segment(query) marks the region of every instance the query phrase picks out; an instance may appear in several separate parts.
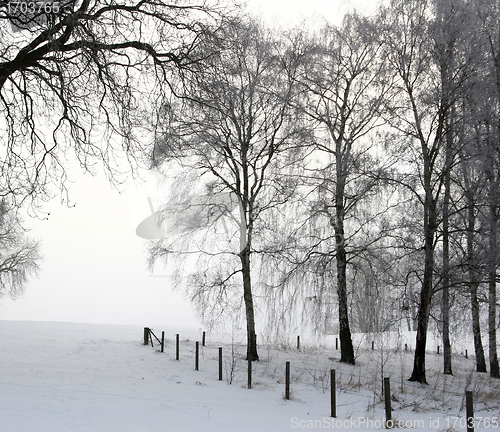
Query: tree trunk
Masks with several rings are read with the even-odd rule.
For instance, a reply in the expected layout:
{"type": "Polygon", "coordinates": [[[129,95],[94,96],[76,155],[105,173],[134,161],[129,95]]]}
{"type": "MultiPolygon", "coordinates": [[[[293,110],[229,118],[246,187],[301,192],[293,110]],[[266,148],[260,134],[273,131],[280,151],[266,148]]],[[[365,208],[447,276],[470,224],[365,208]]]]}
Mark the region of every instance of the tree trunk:
{"type": "Polygon", "coordinates": [[[440,29],[437,34],[437,50],[440,55],[440,64],[442,95],[441,105],[443,110],[443,120],[446,125],[445,140],[445,164],[443,174],[444,193],[443,202],[443,240],[442,263],[443,267],[442,284],[442,321],[443,343],[443,373],[452,375],[452,357],[449,330],[450,324],[449,310],[450,306],[450,289],[449,228],[449,211],[451,192],[451,179],[453,140],[454,136],[453,123],[455,116],[453,93],[455,85],[453,81],[454,61],[454,54],[456,39],[453,30],[450,31],[452,18],[448,4],[437,0],[437,18],[440,25],[440,29]]]}
{"type": "MultiPolygon", "coordinates": [[[[447,374],[452,375],[452,355],[449,331],[450,324],[449,311],[450,306],[449,293],[449,243],[445,247],[443,243],[443,248],[446,248],[446,253],[443,249],[443,280],[442,313],[443,348],[444,362],[443,374],[447,374]]],[[[448,243],[448,238],[445,242],[448,243]]]]}
{"type": "Polygon", "coordinates": [[[424,273],[424,279],[421,292],[419,309],[417,316],[417,332],[413,371],[409,381],[414,381],[422,383],[427,383],[425,369],[425,355],[427,331],[430,311],[432,292],[432,276],[430,276],[433,257],[427,255],[432,255],[433,251],[429,254],[426,253],[426,261],[424,273]]]}
{"type": "MultiPolygon", "coordinates": [[[[490,247],[489,266],[489,314],[488,318],[489,326],[489,348],[490,376],[496,378],[500,378],[500,371],[497,353],[496,322],[496,272],[497,266],[496,262],[498,254],[497,245],[497,226],[496,201],[498,198],[498,191],[497,176],[495,172],[495,167],[493,160],[498,163],[496,151],[494,158],[492,154],[489,159],[491,164],[490,181],[490,200],[489,204],[490,210],[490,234],[489,243],[490,247]]],[[[497,22],[498,37],[496,51],[492,43],[491,47],[495,68],[496,81],[497,100],[500,104],[500,18],[497,22]]],[[[500,145],[500,116],[497,120],[497,145],[500,145]]]]}
{"type": "Polygon", "coordinates": [[[444,374],[452,375],[452,355],[449,331],[450,323],[449,311],[450,307],[449,293],[450,287],[450,274],[449,245],[449,207],[451,191],[450,178],[451,178],[452,152],[453,131],[451,123],[449,120],[446,135],[445,167],[444,178],[444,184],[445,188],[443,202],[443,249],[442,256],[443,260],[442,299],[442,320],[443,342],[443,355],[444,359],[443,370],[444,374]]]}
{"type": "Polygon", "coordinates": [[[496,268],[497,246],[496,230],[497,221],[495,203],[497,196],[496,179],[492,168],[490,174],[490,185],[489,221],[490,226],[489,239],[488,281],[489,289],[489,312],[488,316],[489,332],[489,350],[490,372],[490,376],[496,378],[500,378],[500,373],[497,353],[496,326],[496,268]]]}
{"type": "Polygon", "coordinates": [[[434,251],[434,240],[436,228],[436,204],[432,196],[431,177],[428,156],[424,152],[424,182],[425,192],[424,215],[425,256],[424,276],[421,291],[420,302],[417,317],[417,331],[413,370],[409,381],[414,381],[422,383],[427,383],[425,369],[425,354],[427,333],[433,289],[434,251]]]}
{"type": "Polygon", "coordinates": [[[345,215],[344,200],[345,176],[343,176],[343,168],[341,163],[338,159],[337,168],[336,205],[336,222],[335,226],[336,242],[337,284],[337,289],[339,308],[339,334],[341,349],[341,360],[339,361],[354,365],[355,363],[355,358],[350,329],[348,313],[347,286],[346,268],[347,266],[347,257],[344,240],[344,213],[345,215]]]}
{"type": "Polygon", "coordinates": [[[339,306],[339,333],[341,349],[341,360],[339,361],[354,365],[355,363],[355,358],[350,329],[348,314],[348,307],[346,287],[346,254],[344,246],[337,246],[337,279],[338,285],[337,289],[339,306]]]}
{"type": "Polygon", "coordinates": [[[469,193],[467,194],[468,206],[467,246],[467,258],[469,278],[469,289],[471,297],[472,323],[474,342],[476,361],[476,368],[477,372],[487,372],[486,364],[480,329],[480,311],[477,293],[479,283],[477,281],[474,251],[474,238],[475,224],[474,197],[469,193]]]}
{"type": "Polygon", "coordinates": [[[250,268],[251,270],[249,249],[248,246],[240,253],[240,257],[242,266],[244,297],[245,309],[246,313],[247,331],[247,359],[255,360],[259,360],[257,349],[255,334],[255,319],[253,299],[251,284],[251,281],[250,268]]]}

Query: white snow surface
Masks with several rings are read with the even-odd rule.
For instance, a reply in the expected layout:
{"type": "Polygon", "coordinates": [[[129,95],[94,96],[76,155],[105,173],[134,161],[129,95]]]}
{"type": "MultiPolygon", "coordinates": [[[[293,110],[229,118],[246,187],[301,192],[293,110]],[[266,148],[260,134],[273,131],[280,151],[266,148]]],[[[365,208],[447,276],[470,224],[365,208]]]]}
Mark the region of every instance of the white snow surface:
{"type": "Polygon", "coordinates": [[[207,333],[207,346],[202,348],[200,330],[155,327],[154,332],[159,338],[165,329],[166,340],[165,353],[159,352],[159,344],[145,346],[142,341],[143,327],[129,326],[42,322],[0,321],[0,431],[5,432],[117,432],[190,431],[209,432],[317,430],[383,430],[385,414],[383,398],[380,393],[382,375],[391,377],[393,419],[397,426],[420,431],[466,431],[464,391],[467,386],[475,392],[475,418],[483,417],[475,431],[500,430],[500,383],[474,371],[474,360],[457,353],[454,357],[454,377],[445,377],[439,373],[443,357],[428,353],[428,386],[407,382],[412,363],[411,343],[408,352],[401,348],[402,337],[387,342],[387,337],[356,338],[357,366],[338,363],[340,352],[335,350],[335,338],[303,340],[299,351],[294,342],[266,345],[263,337],[259,348],[261,361],[254,362],[252,389],[247,388],[247,364],[244,360],[244,337],[207,333]],[[337,418],[330,418],[330,369],[335,369],[337,378],[337,418]],[[284,400],[285,361],[291,361],[291,400],[284,400]],[[218,381],[218,346],[223,346],[224,380],[218,381]],[[194,371],[194,346],[200,340],[200,371],[194,371]],[[175,333],[181,334],[180,362],[175,360],[175,333]],[[371,351],[371,339],[375,340],[375,350],[371,351]],[[234,382],[229,383],[232,369],[234,382]]]}

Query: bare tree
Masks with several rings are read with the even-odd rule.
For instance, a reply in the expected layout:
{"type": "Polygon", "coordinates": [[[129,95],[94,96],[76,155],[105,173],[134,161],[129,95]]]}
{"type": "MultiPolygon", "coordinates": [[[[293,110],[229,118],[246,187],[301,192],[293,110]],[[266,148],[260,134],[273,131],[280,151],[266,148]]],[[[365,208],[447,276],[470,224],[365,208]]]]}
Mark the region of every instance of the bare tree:
{"type": "MultiPolygon", "coordinates": [[[[350,306],[356,295],[349,287],[358,286],[357,277],[366,271],[373,275],[372,250],[378,246],[384,230],[375,223],[386,209],[387,200],[380,194],[381,173],[384,169],[377,147],[373,140],[377,127],[381,125],[380,114],[382,96],[390,87],[379,52],[380,45],[373,36],[374,25],[368,20],[355,14],[347,16],[341,27],[327,25],[316,34],[308,35],[301,30],[293,32],[291,39],[301,60],[299,83],[300,89],[299,98],[292,101],[315,134],[314,142],[304,142],[302,146],[310,152],[299,164],[294,175],[299,182],[298,194],[278,211],[273,219],[273,240],[269,242],[265,251],[278,270],[273,274],[263,274],[268,290],[270,310],[271,328],[290,326],[295,324],[310,325],[315,333],[339,332],[341,344],[341,361],[354,364],[355,358],[351,335],[350,306]]],[[[361,307],[354,312],[361,321],[364,314],[361,307]]]]}
{"type": "Polygon", "coordinates": [[[423,209],[422,233],[424,261],[418,318],[417,339],[413,371],[410,380],[425,383],[425,346],[433,295],[440,290],[442,294],[440,305],[444,352],[444,374],[451,374],[450,314],[452,286],[461,284],[454,275],[453,260],[459,266],[459,246],[452,252],[451,243],[457,245],[460,236],[450,225],[462,209],[456,206],[462,202],[463,189],[456,171],[458,155],[464,153],[463,149],[470,146],[461,129],[468,120],[461,108],[469,94],[477,83],[471,83],[470,77],[475,75],[479,53],[476,32],[468,27],[472,24],[470,4],[458,0],[412,1],[395,1],[382,14],[387,23],[384,38],[388,48],[387,55],[398,77],[400,98],[392,106],[392,126],[407,140],[405,153],[413,156],[407,161],[414,166],[414,178],[409,182],[405,180],[400,183],[415,195],[423,209]],[[435,258],[440,244],[442,248],[442,269],[435,258]]]}
{"type": "Polygon", "coordinates": [[[486,365],[480,331],[480,308],[479,297],[483,297],[481,287],[485,287],[488,307],[488,328],[490,375],[494,377],[500,377],[497,349],[497,301],[496,284],[500,252],[498,246],[498,196],[500,176],[500,123],[499,119],[500,105],[500,24],[497,18],[499,5],[495,2],[487,1],[470,5],[470,27],[474,33],[469,49],[472,53],[474,69],[467,75],[468,91],[462,107],[463,117],[460,134],[468,141],[468,147],[461,153],[462,185],[467,205],[467,264],[472,305],[473,330],[476,353],[477,371],[486,372],[486,365]]]}
{"type": "Polygon", "coordinates": [[[466,273],[464,284],[467,288],[466,292],[470,297],[471,316],[477,372],[486,372],[487,370],[481,332],[481,304],[480,300],[483,296],[482,289],[485,279],[485,260],[487,255],[485,242],[486,234],[483,229],[487,224],[484,216],[487,205],[487,181],[485,177],[484,161],[486,157],[485,147],[485,119],[490,118],[490,103],[484,96],[492,93],[491,83],[486,80],[484,53],[484,40],[478,27],[474,11],[469,11],[466,28],[469,28],[468,43],[464,45],[463,56],[470,59],[467,76],[466,89],[457,108],[457,119],[456,126],[458,139],[461,143],[458,156],[459,168],[452,177],[461,197],[456,201],[455,210],[460,219],[457,225],[453,228],[456,244],[465,244],[462,251],[463,267],[466,273]],[[462,235],[465,239],[461,240],[462,235]]]}
{"type": "Polygon", "coordinates": [[[376,178],[366,175],[367,164],[374,163],[375,159],[368,145],[359,144],[367,135],[381,124],[380,113],[382,97],[391,85],[384,72],[385,65],[380,56],[380,45],[373,36],[373,24],[368,20],[356,15],[347,15],[341,28],[326,27],[313,48],[311,57],[304,64],[304,71],[301,80],[303,102],[301,108],[317,130],[317,148],[326,160],[332,159],[323,168],[327,174],[317,186],[322,192],[323,198],[322,211],[330,220],[331,226],[334,230],[337,289],[339,317],[339,333],[341,345],[341,361],[354,364],[355,360],[348,315],[347,282],[348,247],[347,240],[351,234],[346,231],[346,218],[362,200],[371,194],[377,182],[376,178]]]}
{"type": "Polygon", "coordinates": [[[385,22],[382,36],[385,42],[387,58],[397,76],[398,97],[388,103],[392,112],[391,125],[407,139],[405,152],[408,162],[417,166],[418,187],[415,182],[402,182],[408,189],[413,191],[423,207],[424,266],[420,296],[414,366],[410,380],[426,383],[425,368],[425,350],[431,302],[434,291],[435,256],[436,238],[439,220],[437,207],[444,181],[443,152],[447,116],[450,108],[450,103],[442,91],[441,68],[434,55],[433,15],[429,2],[416,0],[414,1],[393,1],[389,8],[383,10],[382,17],[385,22]]]}
{"type": "MultiPolygon", "coordinates": [[[[253,253],[263,213],[285,201],[294,193],[294,184],[281,181],[283,171],[288,169],[300,155],[300,148],[297,143],[303,132],[289,101],[295,96],[297,60],[291,50],[255,21],[242,18],[227,24],[217,33],[212,45],[202,47],[202,52],[211,54],[203,66],[191,68],[191,74],[184,75],[183,85],[175,92],[182,100],[165,102],[159,116],[158,135],[152,154],[153,165],[158,167],[167,162],[178,163],[184,171],[194,171],[202,183],[208,196],[225,195],[235,198],[235,206],[219,205],[216,213],[228,215],[234,211],[238,214],[233,216],[238,228],[237,246],[228,252],[238,263],[220,271],[214,283],[200,282],[204,289],[218,289],[223,292],[234,287],[234,277],[241,272],[247,332],[247,358],[258,361],[255,333],[255,312],[251,257],[253,253]]],[[[169,255],[172,249],[160,243],[153,252],[169,255]]]]}
{"type": "Polygon", "coordinates": [[[11,298],[15,298],[21,295],[29,278],[36,275],[41,257],[38,243],[28,238],[25,231],[22,227],[16,209],[8,205],[7,199],[3,198],[0,202],[0,298],[8,294],[11,298]]]}
{"type": "Polygon", "coordinates": [[[484,169],[488,185],[488,243],[488,256],[486,260],[488,285],[488,307],[489,347],[490,375],[493,377],[500,378],[500,374],[496,343],[497,345],[496,331],[497,325],[496,318],[496,303],[497,299],[496,290],[496,282],[499,250],[498,247],[498,201],[499,188],[498,184],[500,176],[499,171],[499,158],[495,134],[488,134],[487,143],[488,148],[484,158],[484,169]]]}
{"type": "Polygon", "coordinates": [[[471,317],[475,351],[477,372],[487,372],[481,333],[480,290],[483,274],[483,268],[482,263],[484,255],[484,248],[481,241],[482,235],[479,224],[479,218],[484,202],[483,196],[486,190],[486,183],[483,175],[482,162],[481,128],[476,122],[479,118],[476,113],[479,106],[474,100],[474,92],[470,91],[467,95],[461,107],[461,121],[458,127],[460,141],[468,143],[460,148],[459,161],[460,168],[455,176],[454,180],[463,198],[456,203],[457,213],[460,219],[454,228],[456,243],[460,245],[465,244],[462,251],[463,268],[466,273],[463,283],[467,288],[467,293],[470,297],[471,317]],[[459,237],[465,236],[464,241],[459,237]]]}
{"type": "Polygon", "coordinates": [[[452,94],[453,88],[455,46],[458,38],[456,23],[453,19],[453,9],[450,4],[442,1],[436,1],[437,16],[435,38],[436,42],[437,60],[440,64],[441,86],[443,90],[444,99],[443,104],[449,106],[449,114],[445,120],[445,160],[443,170],[443,184],[444,188],[442,212],[442,319],[444,373],[452,375],[452,364],[450,335],[450,228],[451,174],[453,159],[453,149],[454,131],[452,114],[453,106],[452,94]]]}
{"type": "Polygon", "coordinates": [[[83,168],[91,172],[98,161],[103,163],[110,178],[116,178],[118,166],[116,158],[123,158],[121,151],[130,156],[134,150],[141,149],[141,140],[144,136],[143,119],[147,122],[151,107],[169,81],[169,74],[172,69],[186,69],[200,58],[193,57],[193,51],[210,25],[217,25],[220,9],[205,2],[126,1],[84,0],[78,3],[70,0],[36,3],[2,1],[0,12],[0,144],[2,148],[0,170],[0,194],[18,202],[28,199],[33,203],[50,196],[49,183],[64,189],[66,184],[65,158],[74,154],[83,168]]]}
{"type": "Polygon", "coordinates": [[[500,176],[500,49],[500,21],[498,17],[500,12],[498,2],[487,2],[477,8],[479,17],[482,22],[482,32],[487,42],[488,51],[488,68],[491,72],[488,77],[494,85],[494,100],[490,101],[492,113],[492,130],[487,139],[488,150],[486,155],[485,171],[489,187],[489,253],[488,262],[489,310],[488,318],[489,326],[489,348],[490,376],[500,379],[500,368],[498,359],[496,330],[497,326],[497,310],[496,305],[497,299],[496,286],[498,262],[500,254],[498,243],[498,200],[500,176]]]}

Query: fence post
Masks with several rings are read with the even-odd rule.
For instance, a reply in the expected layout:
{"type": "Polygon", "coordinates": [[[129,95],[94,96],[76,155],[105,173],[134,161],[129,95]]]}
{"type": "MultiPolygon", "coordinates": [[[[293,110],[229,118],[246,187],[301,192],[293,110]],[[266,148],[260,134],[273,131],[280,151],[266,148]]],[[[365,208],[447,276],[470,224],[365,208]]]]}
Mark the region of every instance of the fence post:
{"type": "Polygon", "coordinates": [[[373,352],[374,348],[374,341],[372,341],[371,344],[371,349],[373,352]]]}
{"type": "Polygon", "coordinates": [[[338,350],[338,339],[336,336],[335,343],[335,349],[338,350]]]}
{"type": "Polygon", "coordinates": [[[405,343],[405,351],[407,351],[408,347],[407,343],[405,343]]]}
{"type": "Polygon", "coordinates": [[[165,331],[162,331],[161,344],[161,351],[163,354],[164,350],[165,334],[165,331]]]}
{"type": "Polygon", "coordinates": [[[298,334],[297,339],[297,350],[300,350],[300,337],[298,334]]]}
{"type": "Polygon", "coordinates": [[[199,342],[197,341],[195,345],[195,370],[198,371],[199,369],[199,342]]]}
{"type": "Polygon", "coordinates": [[[468,359],[468,351],[466,348],[465,353],[465,358],[468,359]]]}
{"type": "Polygon", "coordinates": [[[290,399],[290,363],[288,360],[286,363],[285,390],[285,399],[288,400],[290,399]]]}
{"type": "Polygon", "coordinates": [[[439,356],[440,352],[440,347],[438,344],[437,349],[437,353],[439,356]]]}
{"type": "Polygon", "coordinates": [[[392,413],[391,404],[390,383],[390,378],[386,377],[384,379],[384,389],[385,403],[386,423],[386,427],[387,429],[392,428],[393,424],[392,423],[392,413]]]}
{"type": "Polygon", "coordinates": [[[222,365],[223,359],[222,351],[222,347],[219,347],[219,380],[223,380],[223,369],[222,365]]]}
{"type": "Polygon", "coordinates": [[[337,418],[336,417],[336,372],[333,368],[331,371],[331,417],[337,418]]]}
{"type": "Polygon", "coordinates": [[[473,399],[473,395],[472,391],[466,391],[466,412],[467,428],[467,432],[474,432],[474,418],[473,399]]]}
{"type": "Polygon", "coordinates": [[[147,345],[149,344],[149,327],[144,327],[144,343],[142,344],[147,345]]]}
{"type": "Polygon", "coordinates": [[[252,387],[252,363],[251,356],[249,356],[248,359],[248,389],[251,389],[252,387]]]}
{"type": "Polygon", "coordinates": [[[176,359],[178,362],[179,358],[179,334],[176,334],[176,359]]]}
{"type": "Polygon", "coordinates": [[[207,332],[203,331],[202,338],[202,346],[205,347],[206,333],[207,332]]]}

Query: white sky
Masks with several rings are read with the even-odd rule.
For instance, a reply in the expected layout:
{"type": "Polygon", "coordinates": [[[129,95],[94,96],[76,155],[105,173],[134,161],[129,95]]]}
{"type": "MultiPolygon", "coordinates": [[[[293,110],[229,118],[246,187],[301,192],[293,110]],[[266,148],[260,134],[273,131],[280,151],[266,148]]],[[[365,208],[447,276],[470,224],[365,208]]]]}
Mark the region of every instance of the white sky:
{"type": "MultiPolygon", "coordinates": [[[[70,198],[77,203],[74,208],[68,208],[60,204],[57,198],[47,204],[45,210],[51,213],[47,220],[26,220],[33,228],[30,235],[41,240],[44,258],[38,278],[30,281],[23,297],[13,302],[8,298],[0,299],[0,319],[7,320],[58,321],[113,324],[135,324],[149,326],[160,324],[178,327],[202,327],[189,304],[180,293],[172,291],[168,278],[151,275],[146,266],[146,241],[134,235],[137,225],[150,214],[147,196],[158,197],[162,195],[156,190],[153,182],[140,186],[128,182],[122,194],[111,188],[102,174],[95,177],[83,175],[78,169],[70,173],[75,183],[70,190],[70,198]]],[[[268,0],[248,0],[249,9],[264,17],[270,23],[283,25],[298,24],[309,17],[314,22],[321,22],[324,15],[331,23],[339,23],[342,15],[348,8],[362,2],[350,0],[310,0],[304,1],[268,0]]]]}

